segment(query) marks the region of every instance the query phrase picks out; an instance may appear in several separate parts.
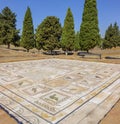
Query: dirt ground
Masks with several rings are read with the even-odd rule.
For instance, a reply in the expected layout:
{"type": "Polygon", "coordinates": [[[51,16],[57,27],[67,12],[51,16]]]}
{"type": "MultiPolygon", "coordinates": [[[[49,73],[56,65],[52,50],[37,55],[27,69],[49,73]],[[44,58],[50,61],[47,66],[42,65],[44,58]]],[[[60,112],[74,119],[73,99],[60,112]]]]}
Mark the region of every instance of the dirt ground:
{"type": "Polygon", "coordinates": [[[117,103],[112,109],[106,116],[99,124],[120,124],[120,99],[117,103]]]}
{"type": "MultiPolygon", "coordinates": [[[[30,53],[24,52],[23,50],[25,49],[21,48],[15,48],[13,47],[9,50],[5,48],[7,47],[1,46],[0,47],[0,63],[7,62],[21,61],[32,60],[46,59],[51,58],[68,59],[76,60],[87,61],[93,61],[98,62],[111,63],[120,64],[120,59],[109,59],[105,59],[106,56],[114,57],[118,57],[120,58],[120,47],[118,48],[116,48],[104,50],[97,49],[99,48],[90,51],[90,52],[97,53],[102,55],[102,59],[91,57],[86,58],[82,58],[75,53],[72,55],[68,55],[68,56],[61,54],[63,55],[46,55],[38,53],[36,50],[30,51],[30,53]]],[[[100,123],[101,124],[120,124],[120,99],[118,102],[113,108],[105,117],[100,123]]],[[[2,110],[0,108],[0,124],[16,124],[16,121],[14,120],[2,110]]]]}
{"type": "Polygon", "coordinates": [[[17,122],[3,111],[3,110],[0,109],[0,124],[17,124],[17,122]]]}
{"type": "Polygon", "coordinates": [[[87,56],[89,57],[82,58],[76,54],[78,53],[76,51],[73,55],[69,55],[67,56],[63,54],[59,55],[48,55],[42,54],[35,49],[29,51],[31,52],[28,53],[23,51],[26,51],[22,48],[17,48],[13,47],[12,46],[10,50],[6,49],[6,47],[4,46],[0,46],[0,63],[2,62],[6,62],[21,61],[32,60],[47,59],[51,58],[68,59],[76,60],[87,61],[91,61],[100,62],[111,63],[120,64],[120,59],[109,59],[105,59],[106,56],[114,57],[118,57],[120,58],[120,47],[111,49],[103,50],[97,48],[90,51],[90,52],[98,54],[102,54],[101,55],[102,60],[101,58],[100,60],[98,56],[87,56]]]}

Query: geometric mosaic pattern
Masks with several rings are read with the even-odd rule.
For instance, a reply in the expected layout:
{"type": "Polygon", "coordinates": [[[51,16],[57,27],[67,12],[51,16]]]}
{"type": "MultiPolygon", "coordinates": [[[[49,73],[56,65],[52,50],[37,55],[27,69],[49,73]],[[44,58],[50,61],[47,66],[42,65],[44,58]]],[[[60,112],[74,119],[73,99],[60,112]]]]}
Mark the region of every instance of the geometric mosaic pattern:
{"type": "Polygon", "coordinates": [[[94,107],[96,106],[96,111],[99,105],[104,105],[103,102],[109,100],[112,96],[111,102],[108,102],[109,105],[108,110],[106,107],[106,111],[101,110],[102,113],[100,117],[94,119],[92,124],[98,122],[110,109],[120,97],[120,65],[110,64],[91,62],[85,62],[74,60],[50,59],[45,59],[47,60],[27,61],[20,62],[2,63],[0,65],[0,105],[1,105],[17,118],[25,124],[29,123],[32,124],[54,124],[58,123],[62,124],[66,124],[89,123],[85,119],[89,118],[89,113],[95,109],[94,107]],[[86,111],[82,112],[83,108],[86,111]],[[116,97],[112,97],[113,95],[116,97]]]}

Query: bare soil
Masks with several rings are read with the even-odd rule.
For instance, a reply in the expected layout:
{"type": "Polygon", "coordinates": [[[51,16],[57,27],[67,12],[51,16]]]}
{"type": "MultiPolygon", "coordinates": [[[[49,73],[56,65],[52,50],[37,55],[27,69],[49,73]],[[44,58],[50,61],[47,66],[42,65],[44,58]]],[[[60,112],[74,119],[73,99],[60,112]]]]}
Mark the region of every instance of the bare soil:
{"type": "Polygon", "coordinates": [[[7,49],[6,46],[0,46],[0,63],[3,62],[10,62],[19,61],[34,60],[47,59],[51,58],[68,59],[76,60],[87,61],[101,62],[110,63],[120,64],[120,59],[109,59],[105,59],[106,56],[114,57],[118,57],[120,58],[120,47],[111,49],[102,50],[98,48],[96,48],[90,51],[90,52],[98,54],[101,54],[102,58],[103,59],[99,59],[99,57],[90,56],[83,58],[77,55],[77,51],[76,53],[75,51],[73,55],[69,55],[67,56],[63,54],[57,55],[48,55],[42,54],[35,49],[29,51],[31,52],[27,53],[29,52],[25,52],[25,49],[21,48],[20,47],[16,48],[12,46],[11,49],[7,49]]]}
{"type": "MultiPolygon", "coordinates": [[[[39,53],[38,51],[34,49],[29,52],[30,53],[25,52],[25,49],[21,48],[16,48],[12,46],[11,49],[7,49],[6,46],[0,46],[0,63],[7,62],[23,61],[30,60],[34,60],[47,59],[52,58],[67,59],[78,60],[85,61],[89,61],[100,62],[109,63],[120,64],[120,59],[109,59],[105,59],[106,56],[114,57],[118,57],[120,58],[120,47],[111,49],[102,50],[98,48],[96,48],[90,51],[90,52],[100,54],[102,55],[102,59],[92,57],[82,58],[79,56],[78,56],[76,52],[72,55],[69,55],[67,56],[63,54],[59,55],[47,55],[39,53]]],[[[100,123],[101,124],[120,124],[120,99],[119,101],[107,115],[100,123]]],[[[0,124],[16,124],[16,121],[13,119],[6,113],[2,110],[0,108],[0,124]]]]}
{"type": "Polygon", "coordinates": [[[117,103],[112,109],[106,116],[99,124],[120,124],[120,99],[117,103]]]}
{"type": "Polygon", "coordinates": [[[6,113],[2,110],[0,108],[0,124],[17,124],[17,122],[6,113]]]}

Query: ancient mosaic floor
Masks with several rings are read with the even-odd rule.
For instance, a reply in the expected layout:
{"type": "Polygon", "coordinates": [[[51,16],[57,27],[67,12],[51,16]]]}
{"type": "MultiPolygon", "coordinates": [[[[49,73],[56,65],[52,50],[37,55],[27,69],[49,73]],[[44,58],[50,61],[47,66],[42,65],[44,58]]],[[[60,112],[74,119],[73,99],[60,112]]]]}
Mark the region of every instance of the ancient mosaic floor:
{"type": "Polygon", "coordinates": [[[13,115],[25,124],[59,124],[87,124],[89,123],[93,124],[97,124],[113,106],[117,101],[120,97],[120,65],[99,63],[91,62],[85,62],[73,60],[46,59],[48,60],[28,61],[21,62],[1,63],[0,66],[0,104],[6,109],[13,115]]]}

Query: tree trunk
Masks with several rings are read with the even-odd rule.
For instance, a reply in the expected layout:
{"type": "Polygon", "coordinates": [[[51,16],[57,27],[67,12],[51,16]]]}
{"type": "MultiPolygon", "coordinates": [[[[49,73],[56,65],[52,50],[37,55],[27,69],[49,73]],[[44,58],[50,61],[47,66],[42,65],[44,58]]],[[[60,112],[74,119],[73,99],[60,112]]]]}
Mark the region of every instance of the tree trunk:
{"type": "Polygon", "coordinates": [[[27,49],[27,52],[29,52],[29,49],[27,49]]]}
{"type": "Polygon", "coordinates": [[[51,55],[53,55],[52,52],[52,50],[49,51],[51,51],[51,55]]]}
{"type": "Polygon", "coordinates": [[[8,43],[8,49],[10,49],[10,43],[8,43]]]}
{"type": "Polygon", "coordinates": [[[41,55],[41,50],[39,48],[38,50],[38,55],[40,53],[41,55]]]}
{"type": "Polygon", "coordinates": [[[68,50],[67,49],[65,53],[67,57],[68,54],[68,50]]]}

